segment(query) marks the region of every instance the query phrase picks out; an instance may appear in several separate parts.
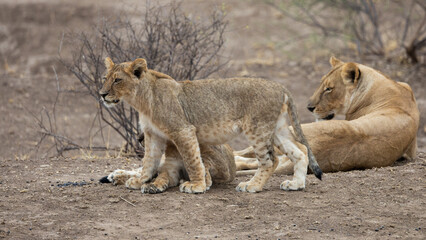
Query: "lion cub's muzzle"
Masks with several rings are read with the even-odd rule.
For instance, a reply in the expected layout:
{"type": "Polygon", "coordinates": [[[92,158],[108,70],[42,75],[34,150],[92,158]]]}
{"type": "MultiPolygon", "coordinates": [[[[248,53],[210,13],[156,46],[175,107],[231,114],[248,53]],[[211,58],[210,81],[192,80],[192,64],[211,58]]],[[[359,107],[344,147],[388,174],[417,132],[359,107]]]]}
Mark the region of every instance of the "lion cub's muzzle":
{"type": "Polygon", "coordinates": [[[105,104],[108,107],[110,107],[118,103],[119,103],[120,100],[118,99],[112,99],[114,100],[107,99],[108,93],[100,93],[101,97],[101,99],[105,104]]]}

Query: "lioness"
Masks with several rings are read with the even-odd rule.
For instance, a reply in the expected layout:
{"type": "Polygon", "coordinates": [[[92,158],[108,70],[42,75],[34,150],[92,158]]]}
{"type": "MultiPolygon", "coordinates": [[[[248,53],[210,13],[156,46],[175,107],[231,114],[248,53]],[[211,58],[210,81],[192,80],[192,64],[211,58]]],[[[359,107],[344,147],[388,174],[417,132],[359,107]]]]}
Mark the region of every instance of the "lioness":
{"type": "MultiPolygon", "coordinates": [[[[320,122],[302,124],[302,128],[321,168],[325,172],[331,172],[389,166],[402,157],[413,159],[416,155],[417,145],[416,136],[419,124],[419,111],[412,91],[408,84],[394,81],[385,76],[381,73],[369,67],[353,62],[345,63],[331,56],[330,63],[332,67],[331,71],[322,78],[320,86],[310,98],[308,108],[320,122]],[[345,120],[330,120],[337,114],[345,114],[345,120]]],[[[246,159],[253,156],[253,151],[250,147],[242,151],[235,152],[238,170],[257,168],[253,159],[246,159]]],[[[283,155],[279,155],[280,163],[275,172],[289,174],[293,173],[292,163],[283,155]]],[[[252,171],[239,172],[238,176],[252,171]]]]}
{"type": "Polygon", "coordinates": [[[281,151],[286,153],[295,164],[293,180],[283,182],[280,187],[285,190],[296,190],[304,188],[308,164],[317,177],[321,178],[322,171],[318,166],[300,127],[295,106],[289,92],[280,84],[262,79],[239,78],[177,82],[167,77],[159,78],[153,76],[153,71],[148,70],[146,61],[142,59],[137,59],[132,62],[114,64],[110,58],[106,58],[105,62],[107,69],[106,79],[100,92],[101,97],[107,106],[113,106],[121,100],[126,101],[140,113],[141,124],[145,135],[145,155],[143,159],[143,167],[139,176],[129,178],[126,182],[126,187],[133,189],[139,189],[150,180],[157,171],[161,158],[167,146],[173,144],[177,149],[182,157],[184,165],[190,180],[180,185],[180,191],[188,193],[202,193],[206,191],[206,171],[201,159],[199,144],[215,145],[224,143],[242,132],[250,142],[259,161],[259,169],[250,181],[240,183],[237,187],[237,191],[254,192],[259,192],[272,174],[278,163],[275,159],[274,152],[274,143],[281,151]],[[291,122],[296,133],[297,139],[288,131],[285,117],[289,113],[291,122]]]}

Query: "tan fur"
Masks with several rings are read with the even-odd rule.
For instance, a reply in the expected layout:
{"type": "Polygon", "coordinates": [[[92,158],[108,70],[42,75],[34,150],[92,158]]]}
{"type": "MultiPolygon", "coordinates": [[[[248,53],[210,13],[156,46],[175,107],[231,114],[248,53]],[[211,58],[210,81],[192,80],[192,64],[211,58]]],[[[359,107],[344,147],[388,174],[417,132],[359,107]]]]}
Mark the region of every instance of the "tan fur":
{"type": "Polygon", "coordinates": [[[191,180],[180,185],[180,191],[190,193],[200,193],[206,191],[206,171],[201,158],[199,144],[206,145],[216,145],[225,143],[239,134],[244,133],[254,148],[259,164],[259,168],[252,180],[238,184],[237,191],[256,192],[260,191],[275,169],[276,165],[273,148],[274,144],[284,152],[288,153],[295,165],[295,173],[292,181],[283,183],[281,187],[286,190],[296,190],[305,188],[305,179],[308,163],[307,152],[309,152],[309,166],[321,173],[300,128],[292,99],[287,90],[281,84],[261,79],[240,78],[177,82],[167,76],[163,78],[157,77],[157,73],[147,69],[147,65],[145,59],[137,59],[132,62],[113,64],[109,58],[105,60],[108,71],[105,82],[100,93],[107,106],[111,106],[122,100],[126,101],[140,113],[141,125],[144,130],[146,151],[140,176],[131,178],[125,182],[128,188],[141,188],[143,184],[149,181],[158,168],[162,154],[166,151],[166,147],[174,144],[182,157],[184,166],[191,180]],[[286,115],[291,115],[290,121],[297,131],[296,138],[287,130],[286,115]]]}
{"type": "MultiPolygon", "coordinates": [[[[302,128],[322,170],[326,172],[331,172],[389,166],[403,156],[411,159],[416,156],[417,145],[416,136],[419,124],[419,111],[412,91],[408,84],[394,81],[376,70],[357,63],[345,63],[332,57],[330,61],[332,68],[330,72],[322,78],[320,86],[311,97],[308,108],[314,108],[313,112],[319,122],[306,124],[302,124],[302,128]],[[331,117],[335,114],[344,114],[346,120],[338,120],[320,121],[331,117]]],[[[276,171],[281,173],[292,174],[292,167],[286,156],[279,156],[280,163],[276,171]]],[[[237,169],[253,167],[245,163],[243,156],[239,156],[237,164],[237,169]]],[[[250,158],[250,149],[241,152],[250,158]]]]}

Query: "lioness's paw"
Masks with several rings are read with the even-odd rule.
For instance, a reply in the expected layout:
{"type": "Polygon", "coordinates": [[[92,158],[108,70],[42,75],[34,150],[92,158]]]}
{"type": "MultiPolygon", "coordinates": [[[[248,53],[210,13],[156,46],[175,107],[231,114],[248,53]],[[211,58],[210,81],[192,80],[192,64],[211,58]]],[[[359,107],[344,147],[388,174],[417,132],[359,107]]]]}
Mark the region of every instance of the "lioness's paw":
{"type": "Polygon", "coordinates": [[[205,182],[197,183],[199,182],[192,182],[188,181],[183,183],[179,186],[180,192],[189,193],[205,193],[206,189],[206,185],[205,182]]]}
{"type": "Polygon", "coordinates": [[[116,170],[109,174],[107,178],[109,182],[110,182],[114,185],[123,185],[130,177],[126,170],[116,169],[118,170],[116,170]]]}
{"type": "Polygon", "coordinates": [[[291,180],[287,180],[283,182],[282,182],[280,186],[281,189],[286,191],[290,191],[303,190],[305,188],[305,184],[300,182],[301,181],[294,181],[296,180],[290,181],[291,180]]]}
{"type": "Polygon", "coordinates": [[[254,184],[249,181],[245,182],[241,182],[236,188],[237,191],[240,192],[249,192],[254,193],[262,191],[262,186],[258,185],[259,184],[254,184]]]}
{"type": "Polygon", "coordinates": [[[141,192],[144,193],[149,193],[151,194],[160,193],[164,192],[167,188],[168,187],[167,185],[157,186],[156,184],[152,183],[144,183],[146,184],[142,184],[141,188],[141,192]]]}

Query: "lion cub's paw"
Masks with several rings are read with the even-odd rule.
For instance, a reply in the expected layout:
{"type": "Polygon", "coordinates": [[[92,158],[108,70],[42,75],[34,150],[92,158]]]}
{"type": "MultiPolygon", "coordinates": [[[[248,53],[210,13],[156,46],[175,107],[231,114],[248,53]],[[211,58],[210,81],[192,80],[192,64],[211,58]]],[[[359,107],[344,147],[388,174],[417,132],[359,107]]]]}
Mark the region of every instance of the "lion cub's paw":
{"type": "Polygon", "coordinates": [[[125,183],[130,177],[130,176],[126,170],[116,169],[118,170],[116,170],[109,174],[107,178],[109,182],[110,182],[114,185],[121,185],[125,184],[125,183]]]}
{"type": "Polygon", "coordinates": [[[141,189],[142,184],[146,182],[142,178],[138,177],[131,177],[131,178],[127,180],[125,184],[127,188],[135,190],[137,189],[141,189]]]}
{"type": "Polygon", "coordinates": [[[240,192],[249,192],[254,193],[262,191],[262,187],[260,185],[251,183],[252,182],[249,181],[245,182],[241,182],[236,188],[237,191],[240,192]]]}
{"type": "Polygon", "coordinates": [[[192,182],[188,181],[183,183],[179,186],[180,192],[189,193],[196,193],[194,194],[201,193],[205,193],[207,188],[205,182],[200,182],[202,183],[196,182],[192,182]]]}
{"type": "Polygon", "coordinates": [[[151,194],[160,193],[164,192],[167,188],[168,186],[167,184],[160,186],[155,185],[157,184],[151,183],[144,183],[146,184],[142,184],[141,188],[141,192],[143,193],[147,193],[151,194]]]}
{"type": "Polygon", "coordinates": [[[281,189],[286,191],[290,191],[303,190],[305,188],[305,184],[295,180],[289,181],[291,180],[287,180],[283,182],[282,182],[280,186],[281,189]]]}

